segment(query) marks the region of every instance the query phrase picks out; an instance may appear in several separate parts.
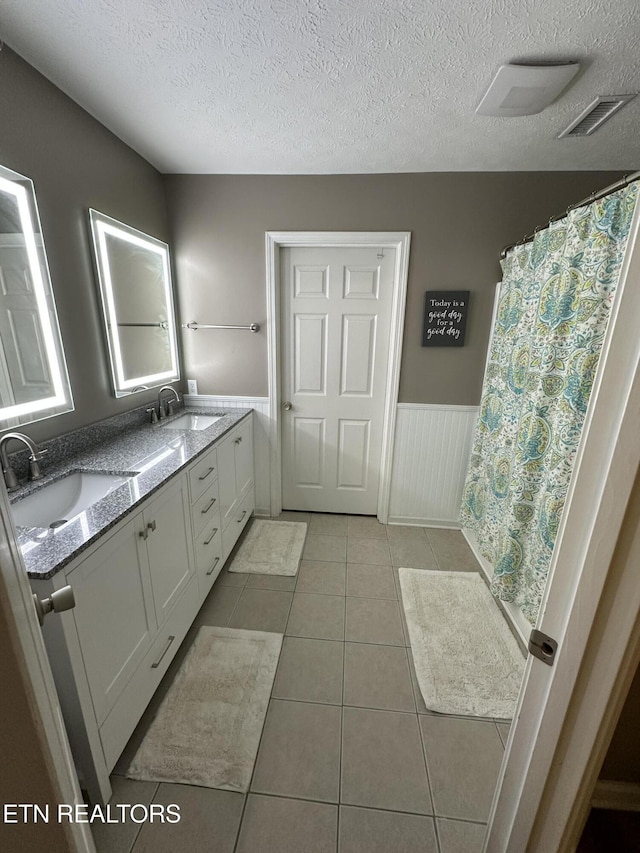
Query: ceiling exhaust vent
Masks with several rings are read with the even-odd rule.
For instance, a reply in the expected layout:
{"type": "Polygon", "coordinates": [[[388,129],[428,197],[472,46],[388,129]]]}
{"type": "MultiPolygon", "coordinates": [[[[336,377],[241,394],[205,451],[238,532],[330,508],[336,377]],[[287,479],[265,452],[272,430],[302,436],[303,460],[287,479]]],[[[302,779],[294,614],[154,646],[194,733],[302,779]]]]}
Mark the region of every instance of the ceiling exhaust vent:
{"type": "Polygon", "coordinates": [[[582,136],[589,136],[598,129],[618,111],[629,102],[636,97],[635,93],[627,95],[619,95],[599,96],[563,131],[559,134],[558,138],[582,136]]]}

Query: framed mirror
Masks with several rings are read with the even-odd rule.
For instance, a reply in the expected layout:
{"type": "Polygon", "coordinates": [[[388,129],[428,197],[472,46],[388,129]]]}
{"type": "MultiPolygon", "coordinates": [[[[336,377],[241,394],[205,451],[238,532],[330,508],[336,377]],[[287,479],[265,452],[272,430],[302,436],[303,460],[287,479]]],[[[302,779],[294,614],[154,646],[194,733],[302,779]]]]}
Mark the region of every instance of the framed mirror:
{"type": "Polygon", "coordinates": [[[31,180],[10,169],[0,166],[0,429],[16,426],[73,410],[73,404],[33,184],[31,180]]]}
{"type": "Polygon", "coordinates": [[[114,391],[117,397],[129,394],[143,386],[148,388],[180,379],[173,294],[168,245],[158,240],[91,208],[90,220],[114,391]]]}

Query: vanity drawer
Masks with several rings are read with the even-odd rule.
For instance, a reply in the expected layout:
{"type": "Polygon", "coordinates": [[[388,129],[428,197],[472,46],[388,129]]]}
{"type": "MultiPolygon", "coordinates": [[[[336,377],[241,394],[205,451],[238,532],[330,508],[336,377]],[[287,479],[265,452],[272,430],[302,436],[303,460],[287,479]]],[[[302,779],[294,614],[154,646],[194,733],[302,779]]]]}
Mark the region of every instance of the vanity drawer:
{"type": "Polygon", "coordinates": [[[217,451],[214,449],[205,454],[189,471],[189,477],[191,500],[192,504],[196,502],[217,477],[217,451]]]}
{"type": "Polygon", "coordinates": [[[222,552],[220,522],[218,516],[200,533],[195,542],[196,565],[202,592],[202,579],[209,579],[218,573],[222,566],[222,552]]]}
{"type": "Polygon", "coordinates": [[[231,552],[242,531],[251,517],[255,505],[253,488],[252,487],[235,510],[232,520],[226,526],[223,531],[222,540],[222,548],[223,558],[225,561],[231,552]]]}
{"type": "Polygon", "coordinates": [[[219,523],[219,505],[218,484],[216,480],[193,505],[191,510],[192,516],[194,537],[198,538],[198,534],[207,526],[210,526],[214,519],[217,518],[219,523]]]}
{"type": "Polygon", "coordinates": [[[199,605],[199,595],[197,583],[192,578],[164,625],[160,629],[149,651],[137,670],[135,678],[131,679],[117,702],[99,729],[104,756],[109,771],[113,768],[182,642],[192,622],[199,605]]]}

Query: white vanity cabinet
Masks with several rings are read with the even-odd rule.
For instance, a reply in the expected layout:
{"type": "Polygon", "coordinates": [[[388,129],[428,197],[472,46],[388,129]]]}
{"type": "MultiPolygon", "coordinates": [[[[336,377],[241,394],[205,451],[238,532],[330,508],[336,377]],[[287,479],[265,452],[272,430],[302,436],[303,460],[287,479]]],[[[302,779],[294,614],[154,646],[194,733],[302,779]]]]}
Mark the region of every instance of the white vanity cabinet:
{"type": "Polygon", "coordinates": [[[155,612],[158,626],[163,623],[194,574],[194,565],[189,553],[191,535],[188,490],[185,476],[181,476],[178,481],[164,488],[158,497],[150,501],[143,511],[143,526],[137,541],[144,561],[144,551],[148,559],[155,612]]]}
{"type": "Polygon", "coordinates": [[[189,481],[191,500],[191,517],[196,567],[201,598],[204,599],[222,568],[221,529],[218,475],[217,447],[206,453],[189,471],[189,481]]]}
{"type": "Polygon", "coordinates": [[[242,420],[217,446],[217,456],[222,534],[222,558],[226,560],[244,527],[251,516],[255,505],[253,472],[254,468],[252,419],[242,420]]]}
{"type": "Polygon", "coordinates": [[[244,419],[180,473],[175,475],[134,511],[49,580],[31,580],[33,589],[42,599],[69,583],[77,600],[75,608],[45,622],[43,631],[71,744],[82,785],[94,803],[107,801],[111,794],[109,775],[159,684],[253,509],[253,462],[251,416],[244,419]],[[223,500],[227,510],[223,521],[223,500]]]}

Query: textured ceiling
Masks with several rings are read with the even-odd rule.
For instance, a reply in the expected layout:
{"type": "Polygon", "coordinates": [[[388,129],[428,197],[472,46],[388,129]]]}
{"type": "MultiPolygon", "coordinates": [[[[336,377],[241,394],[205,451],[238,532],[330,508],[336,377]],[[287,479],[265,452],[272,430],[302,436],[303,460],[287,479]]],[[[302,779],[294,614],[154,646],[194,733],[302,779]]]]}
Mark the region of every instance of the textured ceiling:
{"type": "Polygon", "coordinates": [[[636,99],[591,138],[556,140],[556,135],[598,94],[640,92],[640,2],[634,0],[146,0],[0,0],[0,38],[163,172],[204,173],[364,173],[377,172],[625,169],[640,167],[640,98],[636,99]],[[584,68],[570,89],[540,115],[507,119],[476,116],[475,109],[499,65],[514,60],[561,58],[580,60],[584,68]]]}

